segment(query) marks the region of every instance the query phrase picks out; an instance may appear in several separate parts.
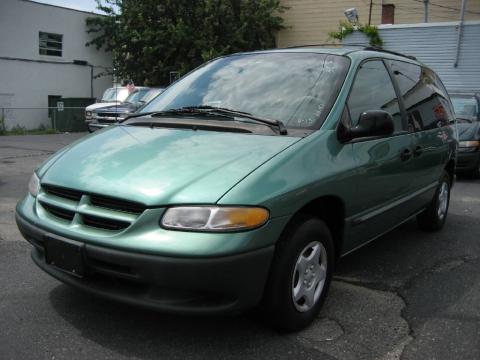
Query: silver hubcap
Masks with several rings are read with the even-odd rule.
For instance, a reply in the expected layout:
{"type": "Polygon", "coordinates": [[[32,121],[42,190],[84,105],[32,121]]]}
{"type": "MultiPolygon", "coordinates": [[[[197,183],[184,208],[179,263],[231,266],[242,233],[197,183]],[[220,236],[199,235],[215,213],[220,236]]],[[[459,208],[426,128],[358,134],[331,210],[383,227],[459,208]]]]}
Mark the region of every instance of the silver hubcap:
{"type": "Polygon", "coordinates": [[[292,298],[296,309],[300,312],[305,312],[311,309],[316,304],[322,293],[326,279],[327,269],[327,256],[325,248],[320,242],[314,241],[307,245],[301,252],[297,260],[293,274],[292,285],[292,298]]]}
{"type": "Polygon", "coordinates": [[[445,216],[447,212],[448,202],[449,188],[447,183],[443,182],[440,188],[440,190],[438,196],[438,209],[437,211],[439,219],[442,220],[445,216]]]}

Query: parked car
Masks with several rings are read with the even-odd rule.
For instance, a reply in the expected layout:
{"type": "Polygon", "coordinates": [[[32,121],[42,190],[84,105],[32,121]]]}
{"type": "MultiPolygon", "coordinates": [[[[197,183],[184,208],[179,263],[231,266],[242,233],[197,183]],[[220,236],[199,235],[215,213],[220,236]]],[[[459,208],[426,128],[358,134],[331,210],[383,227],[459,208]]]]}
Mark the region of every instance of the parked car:
{"type": "Polygon", "coordinates": [[[480,94],[452,94],[451,97],[456,116],[459,141],[459,150],[456,170],[459,173],[468,173],[476,177],[480,177],[480,94]]]}
{"type": "Polygon", "coordinates": [[[132,114],[155,97],[161,93],[164,89],[160,88],[138,87],[136,91],[132,92],[125,100],[124,102],[119,105],[113,105],[96,109],[92,111],[92,120],[87,124],[90,132],[109,126],[123,119],[132,114]]]}
{"type": "Polygon", "coordinates": [[[113,87],[107,89],[104,93],[100,102],[90,105],[85,108],[85,120],[88,125],[92,120],[92,112],[97,109],[114,105],[118,104],[122,102],[127,98],[129,94],[129,90],[125,87],[113,87]]]}
{"type": "Polygon", "coordinates": [[[32,258],[41,269],[67,284],[107,298],[172,313],[197,314],[221,314],[241,311],[260,304],[263,312],[278,329],[289,331],[302,329],[315,319],[327,295],[335,266],[341,258],[415,216],[422,230],[440,230],[446,221],[454,175],[457,143],[449,124],[454,118],[450,99],[438,76],[429,68],[411,58],[383,51],[356,48],[328,49],[311,47],[235,54],[213,60],[178,80],[131,118],[59,151],[33,173],[27,196],[16,205],[16,221],[24,237],[33,245],[32,258]]]}

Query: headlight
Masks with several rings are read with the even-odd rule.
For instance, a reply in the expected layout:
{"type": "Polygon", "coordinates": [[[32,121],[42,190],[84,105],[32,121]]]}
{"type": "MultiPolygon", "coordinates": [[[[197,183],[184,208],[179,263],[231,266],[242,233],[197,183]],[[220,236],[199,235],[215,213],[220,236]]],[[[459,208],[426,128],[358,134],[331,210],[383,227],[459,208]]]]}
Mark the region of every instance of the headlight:
{"type": "Polygon", "coordinates": [[[267,209],[256,207],[230,207],[208,206],[199,206],[193,207],[173,207],[168,209],[164,215],[161,221],[162,226],[169,229],[214,232],[234,231],[252,229],[260,226],[266,223],[269,217],[269,213],[267,209]]]}
{"type": "Polygon", "coordinates": [[[35,197],[37,196],[40,186],[40,182],[35,172],[34,172],[31,177],[28,184],[28,189],[31,195],[35,197]]]}
{"type": "Polygon", "coordinates": [[[460,141],[459,144],[460,147],[480,147],[480,141],[460,141]]]}
{"type": "Polygon", "coordinates": [[[88,119],[92,117],[92,112],[90,111],[86,111],[85,114],[86,118],[88,119]]]}

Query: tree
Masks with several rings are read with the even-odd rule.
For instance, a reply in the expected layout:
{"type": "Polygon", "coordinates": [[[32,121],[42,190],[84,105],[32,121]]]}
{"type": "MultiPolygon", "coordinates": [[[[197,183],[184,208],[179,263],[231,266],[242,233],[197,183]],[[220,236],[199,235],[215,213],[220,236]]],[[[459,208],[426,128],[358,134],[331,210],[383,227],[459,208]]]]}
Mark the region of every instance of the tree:
{"type": "Polygon", "coordinates": [[[243,51],[257,50],[275,47],[275,33],[283,27],[283,20],[279,15],[287,9],[280,5],[280,0],[97,0],[97,8],[106,15],[87,18],[87,32],[95,35],[86,45],[113,52],[115,74],[121,78],[132,79],[136,84],[155,85],[168,85],[171,71],[178,71],[182,74],[217,56],[243,51]]]}

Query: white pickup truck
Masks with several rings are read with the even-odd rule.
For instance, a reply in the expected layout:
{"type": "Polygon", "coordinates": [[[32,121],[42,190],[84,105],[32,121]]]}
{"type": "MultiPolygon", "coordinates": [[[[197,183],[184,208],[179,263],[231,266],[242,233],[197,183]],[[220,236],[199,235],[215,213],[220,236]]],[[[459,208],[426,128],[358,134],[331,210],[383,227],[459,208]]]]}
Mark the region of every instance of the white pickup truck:
{"type": "Polygon", "coordinates": [[[100,101],[85,108],[85,121],[88,125],[92,120],[92,111],[96,109],[110,106],[121,103],[128,97],[129,91],[127,87],[113,87],[105,90],[105,91],[100,101]]]}

